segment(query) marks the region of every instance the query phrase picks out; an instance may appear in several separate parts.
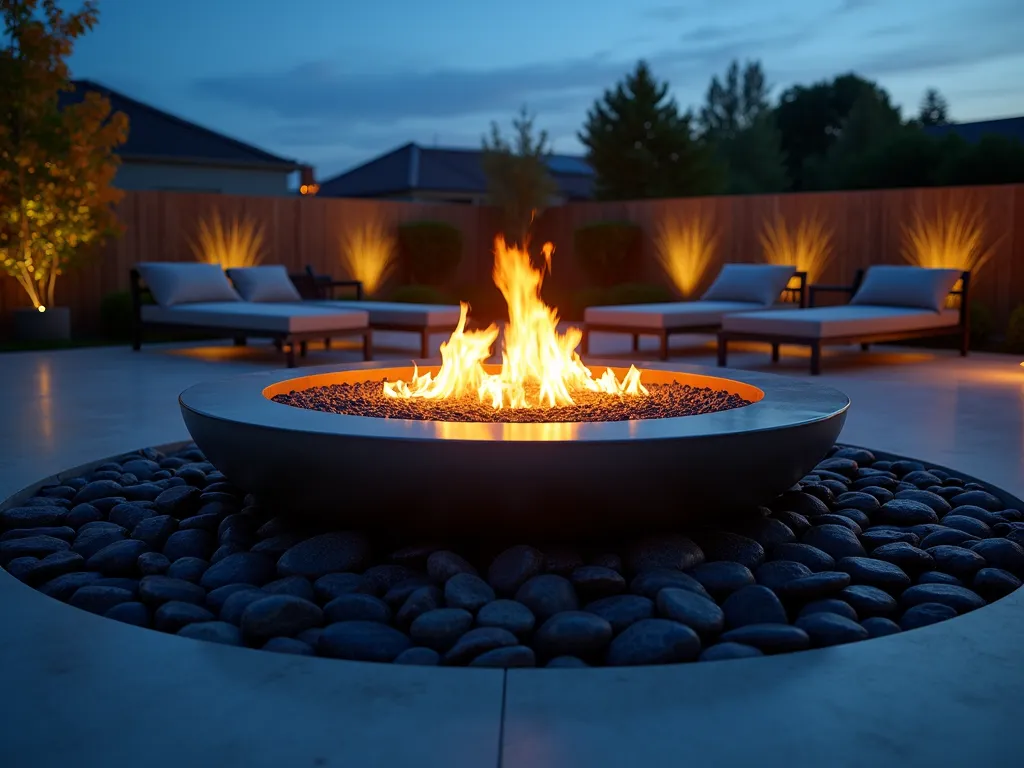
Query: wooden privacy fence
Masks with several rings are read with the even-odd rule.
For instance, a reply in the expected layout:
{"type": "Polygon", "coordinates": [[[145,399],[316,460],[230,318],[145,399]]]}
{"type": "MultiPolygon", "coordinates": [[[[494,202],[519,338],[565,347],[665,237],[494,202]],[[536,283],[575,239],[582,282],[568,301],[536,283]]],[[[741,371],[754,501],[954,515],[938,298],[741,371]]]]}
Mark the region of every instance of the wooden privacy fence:
{"type": "Polygon", "coordinates": [[[673,286],[658,258],[659,238],[668,229],[700,222],[713,236],[712,258],[696,281],[695,296],[704,290],[725,262],[765,262],[765,229],[785,230],[790,241],[797,239],[803,221],[807,241],[826,239],[831,247],[821,269],[810,269],[812,282],[850,284],[857,269],[875,264],[907,264],[909,256],[922,255],[928,266],[970,251],[981,262],[972,281],[972,299],[984,305],[992,313],[997,333],[1002,333],[1013,309],[1024,303],[1024,185],[993,186],[696,198],[648,201],[576,203],[547,211],[538,223],[537,240],[550,240],[556,244],[553,270],[549,280],[557,296],[580,286],[585,282],[573,251],[573,232],[582,225],[605,221],[629,221],[644,227],[643,261],[634,268],[635,281],[673,286]]]}
{"type": "MultiPolygon", "coordinates": [[[[657,257],[665,248],[665,232],[698,224],[710,240],[708,260],[700,274],[691,277],[697,294],[708,285],[724,262],[763,262],[766,227],[774,227],[776,242],[796,239],[803,221],[807,238],[818,243],[824,236],[830,244],[829,256],[812,279],[824,283],[849,282],[857,268],[884,263],[907,263],[903,254],[916,235],[918,251],[939,253],[971,246],[984,259],[972,288],[975,299],[989,308],[1001,332],[1014,308],[1024,302],[1024,185],[699,198],[609,203],[575,203],[547,210],[535,224],[534,252],[548,239],[556,246],[546,294],[561,299],[588,287],[573,251],[573,232],[583,224],[614,220],[635,222],[645,230],[642,259],[630,269],[632,281],[676,287],[657,257]]],[[[453,296],[495,294],[492,283],[493,241],[500,220],[495,209],[474,206],[324,198],[243,197],[162,192],[127,192],[118,210],[126,231],[122,237],[108,244],[96,258],[68,271],[58,282],[57,304],[71,306],[75,332],[86,333],[99,330],[99,308],[104,295],[128,289],[128,270],[139,261],[188,261],[196,259],[189,242],[197,240],[200,222],[216,214],[226,223],[249,220],[263,225],[265,263],[280,263],[295,271],[311,264],[317,271],[347,278],[340,245],[351,231],[371,220],[386,228],[403,221],[426,219],[446,221],[460,228],[464,235],[463,258],[446,291],[453,296]]],[[[10,309],[29,305],[14,279],[5,276],[0,279],[0,334],[10,327],[10,309]]]]}
{"type": "MultiPolygon", "coordinates": [[[[246,197],[225,195],[143,191],[126,193],[118,207],[118,215],[125,228],[123,236],[109,242],[96,257],[70,269],[57,281],[56,304],[71,307],[74,333],[91,333],[100,329],[100,303],[107,294],[128,290],[129,270],[140,261],[193,261],[197,259],[192,244],[198,241],[200,225],[218,217],[226,229],[234,223],[253,222],[261,227],[263,237],[262,264],[284,264],[291,271],[301,271],[309,264],[320,273],[346,277],[342,256],[342,243],[357,228],[373,222],[386,230],[403,221],[423,219],[445,221],[460,228],[464,237],[464,253],[453,284],[473,284],[479,279],[491,279],[486,257],[470,259],[469,254],[490,252],[495,213],[489,209],[449,204],[426,204],[369,200],[293,197],[246,197]],[[479,267],[488,267],[483,276],[476,273],[479,267]]],[[[14,279],[0,274],[0,335],[10,328],[10,309],[31,305],[14,279]]]]}

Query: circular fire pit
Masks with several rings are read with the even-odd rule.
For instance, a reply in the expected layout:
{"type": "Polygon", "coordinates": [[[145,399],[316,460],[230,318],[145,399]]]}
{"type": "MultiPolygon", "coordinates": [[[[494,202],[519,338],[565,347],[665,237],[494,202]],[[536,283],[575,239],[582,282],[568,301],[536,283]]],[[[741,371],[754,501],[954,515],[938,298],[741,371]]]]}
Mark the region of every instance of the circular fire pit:
{"type": "Polygon", "coordinates": [[[323,412],[274,402],[273,398],[318,387],[401,380],[411,376],[412,368],[366,363],[343,367],[313,369],[296,379],[292,371],[252,374],[200,384],[181,393],[180,404],[187,429],[211,462],[240,488],[299,513],[317,514],[335,523],[429,534],[529,533],[581,537],[621,530],[652,530],[707,516],[748,510],[790,487],[825,455],[842,428],[850,400],[839,391],[807,382],[760,373],[668,365],[645,365],[641,378],[650,385],[685,386],[727,393],[751,404],[699,415],[621,421],[505,423],[390,419],[323,412]]]}

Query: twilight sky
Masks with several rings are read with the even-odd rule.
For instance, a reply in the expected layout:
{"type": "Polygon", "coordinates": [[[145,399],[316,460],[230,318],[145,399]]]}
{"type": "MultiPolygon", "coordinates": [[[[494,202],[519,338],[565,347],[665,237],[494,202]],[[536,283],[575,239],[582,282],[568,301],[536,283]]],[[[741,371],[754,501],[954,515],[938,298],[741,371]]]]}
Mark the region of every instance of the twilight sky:
{"type": "MultiPolygon", "coordinates": [[[[476,148],[494,118],[505,127],[522,103],[537,113],[537,126],[549,130],[556,152],[575,153],[581,149],[575,137],[590,104],[643,57],[649,60],[656,76],[669,81],[680,106],[699,105],[712,75],[723,72],[732,58],[761,60],[776,94],[793,83],[808,83],[851,70],[880,82],[908,115],[915,112],[924,89],[937,86],[951,103],[951,117],[958,121],[1024,114],[1024,3],[1019,0],[641,0],[520,0],[505,3],[477,0],[100,0],[100,26],[81,41],[71,61],[74,76],[94,79],[138,99],[279,154],[314,164],[321,179],[409,141],[476,148]]],[[[62,5],[78,7],[78,0],[63,0],[62,5]]]]}

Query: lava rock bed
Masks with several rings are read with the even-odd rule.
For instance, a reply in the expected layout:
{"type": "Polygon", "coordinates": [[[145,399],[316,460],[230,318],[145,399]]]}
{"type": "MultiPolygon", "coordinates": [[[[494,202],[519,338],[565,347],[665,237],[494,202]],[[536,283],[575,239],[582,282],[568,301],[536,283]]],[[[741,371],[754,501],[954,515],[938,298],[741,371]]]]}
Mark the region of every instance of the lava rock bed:
{"type": "MultiPolygon", "coordinates": [[[[450,422],[469,422],[530,423],[600,422],[663,418],[705,414],[751,405],[750,401],[727,391],[676,383],[645,385],[649,392],[648,396],[620,396],[586,391],[573,393],[574,405],[568,406],[493,409],[490,404],[469,396],[459,398],[436,400],[391,398],[384,395],[381,381],[316,387],[273,396],[274,402],[301,408],[333,413],[369,417],[450,422]]],[[[535,387],[532,392],[528,386],[527,393],[531,403],[538,400],[539,388],[535,387]]]]}
{"type": "Polygon", "coordinates": [[[374,539],[353,531],[306,529],[234,488],[193,445],[166,455],[150,448],[103,465],[0,512],[0,566],[50,597],[112,619],[190,638],[293,654],[410,664],[494,667],[628,665],[721,660],[787,652],[863,640],[927,626],[985,606],[1018,588],[1024,575],[1024,516],[980,485],[910,460],[878,460],[867,450],[836,446],[809,476],[766,506],[718,527],[577,547],[485,542],[415,543],[374,539]]]}

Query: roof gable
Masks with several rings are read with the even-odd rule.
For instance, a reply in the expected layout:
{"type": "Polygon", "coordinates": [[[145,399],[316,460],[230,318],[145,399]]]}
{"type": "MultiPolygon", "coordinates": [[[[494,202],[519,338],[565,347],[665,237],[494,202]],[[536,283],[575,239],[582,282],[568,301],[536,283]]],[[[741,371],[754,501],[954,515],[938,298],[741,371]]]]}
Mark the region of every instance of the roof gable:
{"type": "Polygon", "coordinates": [[[298,162],[283,158],[168,113],[89,80],[76,80],[71,82],[75,90],[59,94],[61,106],[80,102],[88,91],[96,92],[108,99],[113,111],[123,112],[129,118],[129,134],[126,142],[118,151],[122,158],[129,159],[133,158],[185,162],[250,166],[268,166],[298,168],[298,162]]]}
{"type": "MultiPolygon", "coordinates": [[[[425,147],[410,143],[336,176],[321,183],[319,195],[335,197],[364,197],[407,193],[418,191],[469,193],[485,194],[487,190],[487,180],[481,162],[483,151],[477,150],[425,147]]],[[[594,173],[583,157],[552,154],[547,163],[552,177],[563,196],[575,199],[590,198],[592,191],[594,173]]]]}
{"type": "Polygon", "coordinates": [[[407,144],[370,161],[320,183],[318,196],[347,197],[373,196],[391,194],[413,188],[414,182],[412,175],[416,165],[414,154],[419,149],[413,144],[407,144]]]}

